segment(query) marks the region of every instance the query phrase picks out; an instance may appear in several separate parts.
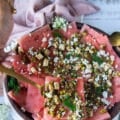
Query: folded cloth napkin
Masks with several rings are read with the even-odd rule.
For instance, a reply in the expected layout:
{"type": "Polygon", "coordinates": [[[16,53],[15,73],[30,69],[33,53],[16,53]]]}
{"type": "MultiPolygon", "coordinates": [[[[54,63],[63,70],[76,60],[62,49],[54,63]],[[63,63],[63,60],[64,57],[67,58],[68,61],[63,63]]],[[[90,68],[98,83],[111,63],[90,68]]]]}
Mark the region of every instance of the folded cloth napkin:
{"type": "Polygon", "coordinates": [[[14,16],[14,27],[9,41],[13,39],[16,39],[22,35],[27,33],[35,29],[44,25],[45,24],[50,22],[54,15],[57,15],[62,16],[68,20],[71,21],[76,20],[76,16],[77,17],[81,15],[85,15],[97,12],[100,9],[85,0],[51,0],[53,1],[45,0],[25,0],[23,1],[19,0],[15,0],[14,7],[16,8],[17,12],[14,16]]]}

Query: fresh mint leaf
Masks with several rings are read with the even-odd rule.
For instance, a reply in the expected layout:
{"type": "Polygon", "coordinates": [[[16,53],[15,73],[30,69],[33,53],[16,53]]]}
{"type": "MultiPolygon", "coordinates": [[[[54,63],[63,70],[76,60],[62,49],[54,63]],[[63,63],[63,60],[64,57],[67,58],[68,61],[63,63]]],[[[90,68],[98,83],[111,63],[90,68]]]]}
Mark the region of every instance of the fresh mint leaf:
{"type": "Polygon", "coordinates": [[[63,102],[64,106],[65,106],[71,110],[73,111],[77,110],[76,109],[75,103],[74,105],[73,102],[70,96],[67,96],[64,100],[63,102]]]}
{"type": "Polygon", "coordinates": [[[13,90],[17,95],[18,91],[19,93],[20,87],[17,80],[15,79],[17,78],[9,77],[8,78],[8,86],[9,90],[13,90]]]}
{"type": "Polygon", "coordinates": [[[94,53],[92,56],[92,60],[96,62],[100,65],[101,64],[104,62],[102,58],[96,55],[98,54],[94,53]]]}

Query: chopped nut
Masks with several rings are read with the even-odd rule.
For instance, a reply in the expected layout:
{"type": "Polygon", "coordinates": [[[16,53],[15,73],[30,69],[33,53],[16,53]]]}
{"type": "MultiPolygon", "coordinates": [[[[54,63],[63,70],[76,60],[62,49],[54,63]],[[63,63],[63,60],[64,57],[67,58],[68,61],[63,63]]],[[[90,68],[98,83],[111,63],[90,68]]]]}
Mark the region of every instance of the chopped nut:
{"type": "Polygon", "coordinates": [[[49,63],[48,59],[45,58],[43,61],[43,66],[46,67],[47,67],[49,63]]]}
{"type": "Polygon", "coordinates": [[[58,82],[54,82],[54,88],[55,90],[59,90],[60,87],[58,82]]]}
{"type": "Polygon", "coordinates": [[[50,53],[51,52],[47,49],[45,49],[44,54],[48,56],[50,53]]]}
{"type": "Polygon", "coordinates": [[[38,54],[36,54],[35,57],[39,60],[43,59],[43,55],[40,53],[38,54]]]}
{"type": "Polygon", "coordinates": [[[49,91],[53,91],[54,88],[53,87],[52,83],[49,83],[48,87],[49,89],[49,91]]]}
{"type": "Polygon", "coordinates": [[[59,104],[59,99],[57,95],[54,95],[54,102],[57,104],[59,104]]]}

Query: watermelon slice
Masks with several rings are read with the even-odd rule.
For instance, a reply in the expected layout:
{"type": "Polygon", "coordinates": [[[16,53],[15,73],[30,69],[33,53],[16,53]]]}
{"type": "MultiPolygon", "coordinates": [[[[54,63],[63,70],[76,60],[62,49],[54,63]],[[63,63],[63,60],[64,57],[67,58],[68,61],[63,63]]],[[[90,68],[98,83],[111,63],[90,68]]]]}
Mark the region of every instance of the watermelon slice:
{"type": "Polygon", "coordinates": [[[78,95],[82,98],[83,101],[85,101],[84,90],[84,81],[85,83],[84,79],[80,78],[77,80],[77,91],[78,95]]]}
{"type": "Polygon", "coordinates": [[[71,36],[72,35],[76,33],[78,33],[78,29],[76,24],[77,23],[73,22],[69,24],[66,30],[61,29],[60,31],[59,29],[59,33],[67,39],[69,39],[71,36]]]}
{"type": "Polygon", "coordinates": [[[16,94],[15,94],[13,90],[12,92],[12,90],[8,92],[8,96],[13,99],[16,103],[22,107],[24,107],[26,103],[27,89],[22,88],[24,89],[21,88],[19,92],[16,94]]]}
{"type": "MultiPolygon", "coordinates": [[[[38,113],[42,108],[43,110],[44,104],[44,98],[41,94],[40,90],[30,85],[28,85],[28,90],[26,98],[26,107],[25,105],[26,110],[27,110],[32,113],[38,113]]],[[[35,82],[41,85],[41,86],[44,85],[44,79],[39,77],[33,76],[30,78],[35,82]]]]}
{"type": "Polygon", "coordinates": [[[27,52],[30,48],[32,48],[37,49],[41,47],[42,48],[46,48],[48,45],[48,41],[50,38],[51,36],[52,38],[52,33],[51,29],[49,25],[47,25],[31,33],[24,36],[23,37],[19,42],[20,47],[25,51],[27,52]]]}
{"type": "Polygon", "coordinates": [[[111,117],[109,113],[107,112],[102,112],[102,109],[104,108],[99,108],[94,114],[94,116],[86,119],[84,120],[109,120],[111,117]]]}

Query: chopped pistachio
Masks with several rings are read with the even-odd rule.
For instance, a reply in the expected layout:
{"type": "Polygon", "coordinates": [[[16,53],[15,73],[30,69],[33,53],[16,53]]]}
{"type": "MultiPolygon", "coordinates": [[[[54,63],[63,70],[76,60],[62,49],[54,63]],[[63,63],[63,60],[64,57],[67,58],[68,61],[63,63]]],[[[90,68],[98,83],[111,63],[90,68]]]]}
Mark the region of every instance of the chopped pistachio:
{"type": "Polygon", "coordinates": [[[39,60],[43,59],[44,56],[40,53],[36,54],[35,57],[39,60]]]}
{"type": "Polygon", "coordinates": [[[43,66],[46,67],[48,66],[49,62],[49,61],[46,57],[43,61],[43,66]]]}
{"type": "Polygon", "coordinates": [[[54,88],[55,90],[59,90],[60,88],[59,83],[58,82],[54,82],[54,88]]]}

